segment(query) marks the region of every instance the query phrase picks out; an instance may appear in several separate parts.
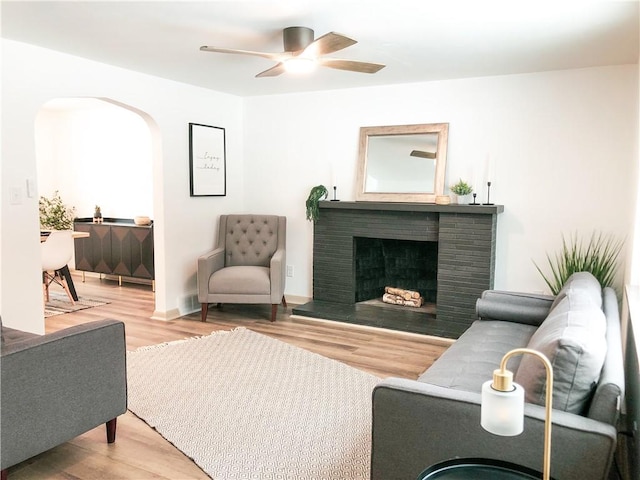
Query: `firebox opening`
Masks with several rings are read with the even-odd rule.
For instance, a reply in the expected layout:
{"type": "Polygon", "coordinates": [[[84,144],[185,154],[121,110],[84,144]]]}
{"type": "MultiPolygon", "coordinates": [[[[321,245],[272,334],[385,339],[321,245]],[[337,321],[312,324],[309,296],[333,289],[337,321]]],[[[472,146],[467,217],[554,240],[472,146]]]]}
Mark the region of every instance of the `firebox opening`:
{"type": "MultiPolygon", "coordinates": [[[[433,310],[436,301],[437,291],[438,242],[358,237],[354,237],[354,256],[355,266],[356,302],[378,303],[382,304],[382,298],[386,287],[392,287],[416,291],[424,298],[426,308],[433,310]]],[[[400,307],[391,305],[396,308],[414,308],[412,307],[400,307]]]]}

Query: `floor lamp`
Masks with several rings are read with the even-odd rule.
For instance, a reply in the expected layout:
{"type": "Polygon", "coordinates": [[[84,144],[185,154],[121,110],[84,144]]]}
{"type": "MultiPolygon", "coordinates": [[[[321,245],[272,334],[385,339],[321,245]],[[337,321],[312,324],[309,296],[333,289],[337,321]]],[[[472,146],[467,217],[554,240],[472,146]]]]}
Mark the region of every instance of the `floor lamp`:
{"type": "Polygon", "coordinates": [[[553,368],[545,355],[535,350],[524,348],[519,348],[510,351],[503,356],[499,369],[493,371],[493,379],[484,383],[482,387],[481,410],[481,426],[490,433],[503,436],[514,436],[522,433],[524,422],[524,389],[518,384],[513,382],[513,373],[506,369],[507,362],[512,356],[526,354],[534,355],[544,364],[546,371],[546,394],[543,469],[543,480],[550,480],[551,430],[552,395],[553,383],[553,368]]]}

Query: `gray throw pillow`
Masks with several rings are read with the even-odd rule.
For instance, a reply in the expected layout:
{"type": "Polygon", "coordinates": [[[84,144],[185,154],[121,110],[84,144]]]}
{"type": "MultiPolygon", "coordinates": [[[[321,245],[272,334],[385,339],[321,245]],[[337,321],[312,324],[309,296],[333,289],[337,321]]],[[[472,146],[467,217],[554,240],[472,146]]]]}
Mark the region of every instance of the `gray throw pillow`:
{"type": "MultiPolygon", "coordinates": [[[[581,415],[588,406],[594,388],[599,378],[606,355],[606,319],[602,310],[596,306],[588,292],[568,290],[563,298],[532,336],[527,347],[543,353],[549,360],[553,368],[553,408],[581,415]]],[[[546,385],[546,372],[544,366],[540,360],[531,355],[524,355],[514,378],[525,390],[525,398],[527,402],[541,405],[545,405],[546,385]]]]}
{"type": "Polygon", "coordinates": [[[598,307],[602,308],[602,288],[598,280],[589,272],[576,272],[569,277],[554,300],[550,309],[552,311],[564,298],[569,291],[582,290],[592,297],[598,307]]]}

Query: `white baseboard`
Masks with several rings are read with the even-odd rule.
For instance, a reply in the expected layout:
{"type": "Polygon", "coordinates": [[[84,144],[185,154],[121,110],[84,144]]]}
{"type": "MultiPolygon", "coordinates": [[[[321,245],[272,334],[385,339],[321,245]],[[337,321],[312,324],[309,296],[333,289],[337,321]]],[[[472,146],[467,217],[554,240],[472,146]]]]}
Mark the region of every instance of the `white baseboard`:
{"type": "Polygon", "coordinates": [[[150,318],[154,320],[167,321],[173,320],[181,317],[182,315],[179,309],[175,308],[177,309],[172,309],[166,312],[154,311],[150,318]]]}
{"type": "Polygon", "coordinates": [[[287,304],[298,305],[302,305],[312,300],[312,298],[307,297],[303,296],[289,295],[285,293],[285,298],[287,302],[287,304]]]}

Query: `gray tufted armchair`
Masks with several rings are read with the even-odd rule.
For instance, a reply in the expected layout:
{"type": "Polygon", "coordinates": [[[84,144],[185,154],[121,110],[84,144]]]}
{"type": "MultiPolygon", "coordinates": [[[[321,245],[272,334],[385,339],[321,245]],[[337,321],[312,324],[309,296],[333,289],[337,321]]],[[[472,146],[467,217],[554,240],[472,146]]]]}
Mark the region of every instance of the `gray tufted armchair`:
{"type": "Polygon", "coordinates": [[[217,246],[214,250],[198,257],[197,268],[198,299],[202,306],[202,321],[206,321],[209,303],[240,303],[257,304],[268,303],[272,305],[271,322],[275,321],[278,304],[282,303],[285,308],[287,307],[284,295],[285,273],[286,217],[271,215],[220,215],[217,246]]]}

